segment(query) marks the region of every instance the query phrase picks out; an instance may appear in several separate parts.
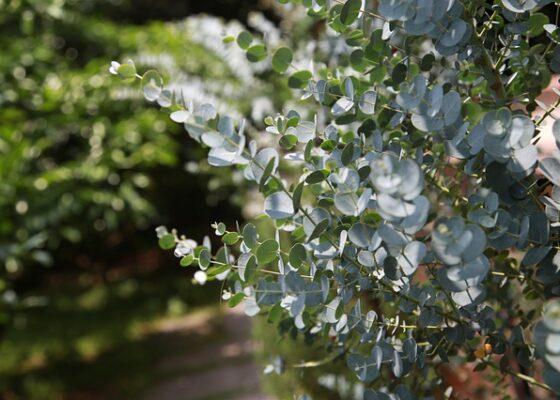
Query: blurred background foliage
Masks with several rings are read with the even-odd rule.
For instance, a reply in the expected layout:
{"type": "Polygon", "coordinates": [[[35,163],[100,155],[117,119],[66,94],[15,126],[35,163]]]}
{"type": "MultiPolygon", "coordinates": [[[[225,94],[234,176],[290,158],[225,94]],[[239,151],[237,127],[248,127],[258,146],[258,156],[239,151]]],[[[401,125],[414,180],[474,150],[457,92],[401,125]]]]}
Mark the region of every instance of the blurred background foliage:
{"type": "Polygon", "coordinates": [[[190,97],[210,100],[231,112],[248,116],[251,129],[262,127],[262,118],[289,98],[288,90],[264,68],[251,66],[240,52],[231,55],[222,43],[222,32],[235,33],[247,25],[253,30],[279,35],[280,10],[265,1],[81,0],[0,0],[0,197],[0,399],[90,398],[83,393],[101,393],[98,398],[134,397],[158,376],[149,366],[164,353],[182,352],[182,342],[155,351],[146,333],[161,319],[184,314],[200,307],[219,303],[219,286],[193,287],[188,271],[178,269],[175,260],[158,250],[153,228],[160,224],[173,225],[193,238],[211,234],[210,223],[218,219],[232,225],[242,220],[240,205],[245,204],[237,171],[210,170],[203,159],[204,150],[190,141],[184,131],[156,108],[146,104],[138,90],[129,90],[107,72],[109,60],[133,57],[139,70],[157,67],[166,77],[172,76],[190,97]]]}
{"type": "MultiPolygon", "coordinates": [[[[0,399],[77,399],[138,398],[160,380],[215,368],[217,360],[164,373],[153,366],[163,359],[228,342],[222,326],[219,285],[194,286],[190,270],[177,268],[177,260],[158,248],[153,228],[164,223],[194,238],[213,237],[212,221],[223,221],[230,226],[258,216],[261,201],[236,170],[208,168],[202,149],[162,112],[146,103],[138,88],[132,90],[108,73],[109,61],[133,59],[140,73],[154,67],[184,93],[185,100],[210,101],[222,111],[247,118],[248,129],[256,139],[264,127],[263,118],[285,107],[300,109],[283,81],[265,65],[248,63],[243,52],[222,42],[222,37],[247,29],[278,43],[287,31],[303,52],[320,33],[322,27],[272,0],[213,0],[208,2],[169,0],[0,0],[0,279],[0,399]],[[214,322],[205,324],[204,334],[168,334],[165,322],[184,315],[197,315],[200,310],[214,322]]],[[[263,385],[279,399],[291,398],[293,393],[307,391],[325,399],[345,398],[343,376],[325,375],[319,370],[290,370],[285,376],[269,375],[263,385]]],[[[325,357],[288,327],[279,333],[264,318],[255,323],[254,338],[266,348],[278,350],[292,363],[325,357]]],[[[322,45],[327,55],[337,45],[326,40],[322,45]]],[[[271,362],[267,349],[259,357],[263,365],[271,362]]],[[[231,363],[243,362],[245,355],[237,355],[231,363]]],[[[271,229],[258,221],[260,230],[271,229]]],[[[329,372],[338,373],[330,364],[329,372]]]]}
{"type": "MultiPolygon", "coordinates": [[[[65,243],[91,242],[105,239],[115,243],[123,240],[123,235],[110,235],[116,231],[125,232],[128,227],[144,229],[155,221],[155,208],[165,200],[160,186],[173,179],[169,172],[176,173],[186,161],[198,161],[200,149],[178,136],[180,129],[167,122],[157,110],[148,108],[136,93],[120,88],[106,72],[107,59],[130,55],[143,64],[180,72],[189,85],[198,82],[199,91],[189,91],[194,96],[209,97],[200,91],[210,81],[216,88],[229,87],[229,92],[220,92],[220,102],[245,115],[252,105],[243,95],[248,88],[224,58],[212,52],[205,44],[197,23],[171,23],[151,22],[144,26],[124,25],[104,19],[88,11],[103,9],[106,3],[52,1],[13,1],[2,5],[0,42],[4,53],[0,61],[2,90],[0,98],[2,123],[1,130],[1,205],[4,217],[0,227],[2,242],[0,256],[11,278],[25,273],[24,263],[30,260],[47,266],[53,264],[52,251],[65,243]]],[[[211,189],[221,189],[222,194],[212,193],[214,204],[229,196],[227,177],[212,185],[211,189]]],[[[172,185],[175,196],[190,180],[182,179],[183,185],[172,185]]],[[[153,16],[148,7],[146,18],[153,16]]]]}

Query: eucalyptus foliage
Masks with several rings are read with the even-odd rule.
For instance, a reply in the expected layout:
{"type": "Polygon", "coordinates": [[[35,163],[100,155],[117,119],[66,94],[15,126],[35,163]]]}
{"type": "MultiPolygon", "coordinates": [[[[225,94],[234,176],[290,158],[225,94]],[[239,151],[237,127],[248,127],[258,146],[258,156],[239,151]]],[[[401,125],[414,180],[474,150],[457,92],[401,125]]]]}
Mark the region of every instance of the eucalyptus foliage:
{"type": "MultiPolygon", "coordinates": [[[[207,239],[201,245],[161,226],[157,232],[162,248],[174,249],[183,266],[198,266],[195,278],[200,284],[216,279],[224,282],[225,296],[232,307],[242,303],[247,316],[268,313],[268,320],[281,325],[288,321],[293,332],[319,340],[329,338],[331,358],[288,365],[276,360],[267,370],[312,367],[343,359],[354,376],[357,399],[429,399],[438,391],[450,393],[439,366],[458,360],[477,370],[525,381],[528,385],[560,394],[560,299],[559,213],[560,207],[560,150],[543,159],[536,150],[545,119],[560,103],[560,99],[549,108],[537,99],[559,66],[557,23],[539,11],[551,1],[534,1],[382,0],[378,2],[357,0],[284,0],[327,25],[326,40],[318,40],[313,52],[290,47],[288,43],[272,43],[246,31],[223,39],[245,53],[249,61],[262,64],[284,76],[302,100],[294,108],[265,118],[267,127],[262,140],[246,135],[244,121],[219,112],[212,104],[185,99],[165,86],[163,77],[154,69],[138,75],[132,62],[112,63],[111,72],[126,80],[139,80],[146,99],[169,111],[173,121],[183,124],[190,137],[208,149],[208,163],[216,167],[235,167],[264,194],[263,215],[274,223],[274,235],[265,235],[250,223],[230,230],[222,223],[213,224],[223,244],[214,250],[207,239]],[[534,111],[541,105],[547,110],[541,118],[534,111]]],[[[560,143],[560,125],[554,123],[553,133],[560,143]]],[[[499,395],[504,386],[496,385],[494,394],[499,395]]]]}

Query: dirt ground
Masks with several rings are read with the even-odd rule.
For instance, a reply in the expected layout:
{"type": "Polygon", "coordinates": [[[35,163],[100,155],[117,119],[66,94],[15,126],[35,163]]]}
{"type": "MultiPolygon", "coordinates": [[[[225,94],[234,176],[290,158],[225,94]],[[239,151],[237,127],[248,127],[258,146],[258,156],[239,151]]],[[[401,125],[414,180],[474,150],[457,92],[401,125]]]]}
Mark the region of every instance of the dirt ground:
{"type": "Polygon", "coordinates": [[[249,318],[244,315],[240,309],[227,309],[218,314],[202,311],[164,322],[157,328],[162,338],[173,336],[173,341],[179,340],[192,341],[198,345],[186,353],[164,358],[155,366],[159,375],[170,378],[162,379],[145,394],[143,400],[274,400],[273,398],[262,393],[260,387],[260,381],[262,374],[262,367],[256,364],[253,357],[256,345],[251,339],[249,318]]]}

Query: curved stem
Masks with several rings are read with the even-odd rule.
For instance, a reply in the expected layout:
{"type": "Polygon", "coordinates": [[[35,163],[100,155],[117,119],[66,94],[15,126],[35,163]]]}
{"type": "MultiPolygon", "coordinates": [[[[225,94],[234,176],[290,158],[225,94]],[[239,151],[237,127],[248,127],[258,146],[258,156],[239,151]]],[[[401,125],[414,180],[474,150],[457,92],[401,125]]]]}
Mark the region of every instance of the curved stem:
{"type": "Polygon", "coordinates": [[[506,103],[507,97],[505,89],[499,73],[496,69],[488,51],[479,37],[475,33],[472,36],[472,44],[479,48],[481,52],[480,56],[475,61],[475,65],[481,68],[484,75],[488,82],[489,87],[494,91],[498,105],[502,105],[506,103]]]}
{"type": "Polygon", "coordinates": [[[495,364],[491,362],[487,362],[487,364],[494,369],[508,374],[516,378],[526,382],[531,385],[537,386],[553,393],[554,393],[554,390],[544,382],[541,382],[530,376],[518,372],[512,371],[510,368],[503,370],[495,364]]]}

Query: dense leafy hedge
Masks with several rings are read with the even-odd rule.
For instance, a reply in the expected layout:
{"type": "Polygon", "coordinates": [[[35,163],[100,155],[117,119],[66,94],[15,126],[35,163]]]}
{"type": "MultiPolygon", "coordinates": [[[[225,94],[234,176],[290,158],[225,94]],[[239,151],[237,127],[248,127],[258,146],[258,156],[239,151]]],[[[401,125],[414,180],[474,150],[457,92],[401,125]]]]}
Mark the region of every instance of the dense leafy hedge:
{"type": "MultiPolygon", "coordinates": [[[[260,145],[245,134],[245,122],[222,113],[209,103],[185,101],[153,70],[138,75],[132,64],[112,63],[111,72],[127,80],[139,79],[146,98],[169,110],[172,121],[183,124],[192,138],[209,148],[208,163],[218,167],[234,166],[264,194],[263,214],[275,224],[275,234],[266,236],[251,224],[230,231],[223,223],[213,224],[224,245],[213,254],[208,241],[201,245],[164,228],[157,229],[161,247],[174,249],[183,266],[198,265],[196,281],[223,280],[231,307],[243,302],[248,316],[263,313],[281,330],[329,344],[330,353],[325,360],[311,360],[286,365],[280,356],[267,369],[280,373],[286,368],[307,368],[343,360],[354,378],[352,394],[359,399],[431,398],[437,392],[449,397],[454,389],[441,373],[440,365],[469,363],[491,379],[510,376],[525,382],[528,397],[543,394],[539,390],[560,393],[560,352],[558,244],[560,153],[540,160],[536,144],[541,137],[544,119],[560,104],[544,105],[545,116],[536,115],[540,95],[558,68],[558,11],[554,23],[539,9],[552,1],[522,1],[392,0],[370,1],[284,0],[307,10],[309,17],[327,23],[326,39],[301,50],[244,32],[223,38],[225,42],[236,42],[249,61],[264,65],[287,77],[287,83],[312,105],[265,117],[266,131],[275,144],[260,145]],[[284,164],[298,164],[302,173],[284,175],[284,164]]],[[[508,397],[512,388],[497,383],[492,389],[494,396],[508,397]]],[[[551,130],[560,143],[560,124],[555,123],[551,130]]]]}

